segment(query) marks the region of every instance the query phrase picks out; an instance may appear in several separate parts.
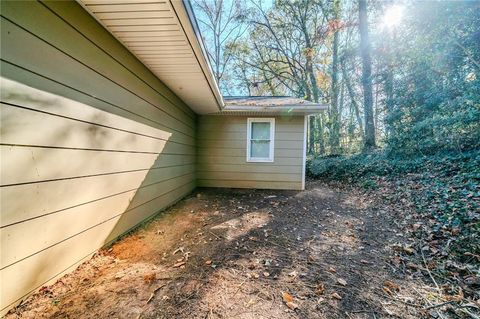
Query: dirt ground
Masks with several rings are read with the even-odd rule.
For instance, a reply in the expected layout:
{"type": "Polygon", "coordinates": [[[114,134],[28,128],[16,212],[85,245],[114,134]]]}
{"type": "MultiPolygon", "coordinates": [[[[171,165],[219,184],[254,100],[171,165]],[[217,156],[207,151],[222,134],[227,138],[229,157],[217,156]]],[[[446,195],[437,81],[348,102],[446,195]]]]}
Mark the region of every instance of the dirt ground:
{"type": "Polygon", "coordinates": [[[437,317],[439,306],[422,299],[432,286],[416,274],[396,267],[392,260],[395,248],[402,239],[402,234],[394,227],[395,212],[387,212],[367,198],[353,192],[330,188],[318,182],[310,182],[305,192],[282,191],[198,189],[192,196],[178,203],[148,223],[99,253],[72,273],[63,277],[51,286],[43,288],[7,315],[7,318],[273,318],[406,318],[437,317]]]}

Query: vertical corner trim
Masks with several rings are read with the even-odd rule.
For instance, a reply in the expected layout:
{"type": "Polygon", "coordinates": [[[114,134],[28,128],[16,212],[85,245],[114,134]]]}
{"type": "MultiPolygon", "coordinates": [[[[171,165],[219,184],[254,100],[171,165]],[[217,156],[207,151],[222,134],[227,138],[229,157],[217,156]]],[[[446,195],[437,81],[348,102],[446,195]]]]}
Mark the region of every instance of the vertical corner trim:
{"type": "Polygon", "coordinates": [[[308,121],[309,115],[305,115],[304,118],[304,127],[303,146],[303,159],[302,178],[302,190],[306,189],[305,188],[306,168],[306,159],[307,143],[307,139],[308,121]]]}

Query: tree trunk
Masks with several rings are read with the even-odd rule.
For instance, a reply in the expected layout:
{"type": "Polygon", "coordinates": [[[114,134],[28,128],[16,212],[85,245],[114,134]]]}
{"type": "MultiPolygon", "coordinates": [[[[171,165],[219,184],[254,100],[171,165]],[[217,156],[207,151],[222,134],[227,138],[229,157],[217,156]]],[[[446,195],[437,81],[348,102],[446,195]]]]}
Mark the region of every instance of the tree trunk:
{"type": "Polygon", "coordinates": [[[309,55],[307,55],[306,60],[306,69],[307,75],[310,81],[310,85],[311,87],[310,89],[307,83],[307,90],[311,90],[311,94],[313,95],[313,101],[316,103],[320,102],[319,101],[319,96],[317,83],[313,67],[312,57],[309,55]]]}
{"type": "MultiPolygon", "coordinates": [[[[330,148],[332,154],[339,154],[340,122],[338,106],[338,56],[339,36],[339,32],[337,27],[334,32],[333,39],[333,50],[332,73],[332,97],[331,101],[330,122],[330,148]]],[[[338,18],[339,4],[337,0],[334,3],[334,16],[335,22],[338,18]]]]}
{"type": "Polygon", "coordinates": [[[342,68],[343,76],[347,90],[349,94],[352,105],[353,106],[356,118],[360,131],[361,136],[365,135],[364,134],[363,122],[360,115],[359,107],[355,99],[355,94],[352,87],[350,80],[345,69],[345,64],[343,64],[342,68]]]}
{"type": "Polygon", "coordinates": [[[324,113],[317,115],[317,123],[318,129],[317,127],[318,139],[319,150],[318,153],[320,155],[325,155],[325,147],[324,136],[325,138],[324,129],[324,124],[323,126],[324,120],[323,122],[324,113]]]}
{"type": "Polygon", "coordinates": [[[307,29],[306,21],[304,19],[302,22],[302,31],[304,34],[306,48],[307,52],[305,69],[306,69],[307,76],[310,80],[311,92],[313,96],[313,101],[318,104],[319,101],[319,92],[316,78],[315,73],[313,67],[313,61],[312,57],[313,51],[313,47],[311,41],[310,36],[307,29]]]}
{"type": "Polygon", "coordinates": [[[394,104],[393,95],[394,90],[393,77],[393,54],[390,43],[392,41],[394,41],[394,36],[392,37],[387,37],[385,47],[386,45],[386,64],[384,78],[385,103],[386,109],[385,119],[386,139],[390,135],[391,127],[390,123],[389,118],[393,111],[393,102],[394,104]]]}
{"type": "Polygon", "coordinates": [[[371,68],[370,43],[368,31],[367,5],[365,0],[359,0],[359,20],[360,42],[360,46],[362,62],[362,82],[364,97],[365,132],[364,139],[364,150],[368,151],[376,147],[375,136],[374,116],[373,111],[373,98],[372,87],[371,68]]]}

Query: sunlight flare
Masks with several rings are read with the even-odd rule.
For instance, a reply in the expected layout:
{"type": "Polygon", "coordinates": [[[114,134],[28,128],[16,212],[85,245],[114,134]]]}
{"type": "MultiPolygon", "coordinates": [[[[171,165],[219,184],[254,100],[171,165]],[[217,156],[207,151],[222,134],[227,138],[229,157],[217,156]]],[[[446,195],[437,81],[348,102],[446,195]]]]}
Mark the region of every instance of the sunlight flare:
{"type": "Polygon", "coordinates": [[[388,8],[387,8],[382,19],[381,25],[384,27],[391,29],[398,25],[401,21],[403,17],[404,10],[404,6],[398,5],[394,5],[388,8]]]}

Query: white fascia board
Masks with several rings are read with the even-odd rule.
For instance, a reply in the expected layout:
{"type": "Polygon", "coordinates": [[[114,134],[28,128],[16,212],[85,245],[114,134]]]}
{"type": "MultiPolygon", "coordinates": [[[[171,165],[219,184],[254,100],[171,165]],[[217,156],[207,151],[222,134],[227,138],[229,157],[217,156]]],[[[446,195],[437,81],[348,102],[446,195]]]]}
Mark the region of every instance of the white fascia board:
{"type": "Polygon", "coordinates": [[[199,64],[208,83],[212,93],[217,101],[216,110],[212,110],[212,112],[218,111],[223,109],[224,105],[222,94],[221,94],[212,69],[208,59],[206,51],[191,4],[189,0],[170,0],[171,5],[174,10],[181,25],[193,50],[199,64]]]}

